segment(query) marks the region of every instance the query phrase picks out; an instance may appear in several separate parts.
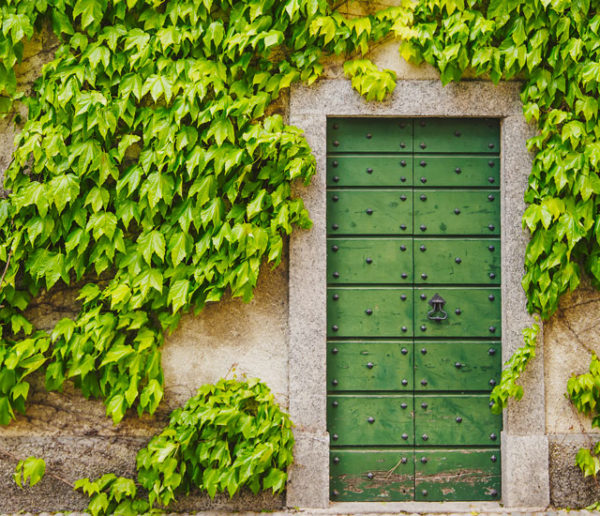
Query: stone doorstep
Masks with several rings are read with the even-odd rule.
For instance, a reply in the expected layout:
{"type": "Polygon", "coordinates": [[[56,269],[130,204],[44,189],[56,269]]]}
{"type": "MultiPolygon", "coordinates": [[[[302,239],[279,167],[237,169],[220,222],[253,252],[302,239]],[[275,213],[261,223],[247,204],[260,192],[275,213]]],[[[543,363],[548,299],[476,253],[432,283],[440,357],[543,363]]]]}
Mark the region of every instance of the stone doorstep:
{"type": "MultiPolygon", "coordinates": [[[[437,503],[433,502],[364,502],[360,503],[332,503],[328,509],[290,509],[282,511],[272,511],[253,512],[247,511],[237,512],[215,511],[204,511],[196,513],[163,513],[167,516],[222,516],[229,514],[240,516],[288,516],[295,515],[310,516],[329,515],[344,516],[348,515],[363,516],[390,516],[394,515],[411,516],[463,516],[467,514],[475,516],[479,515],[486,516],[583,516],[600,515],[600,511],[576,510],[528,507],[510,508],[505,508],[496,503],[446,502],[437,503]]],[[[59,512],[57,513],[34,513],[0,514],[0,516],[90,516],[86,513],[78,512],[59,512]]]]}

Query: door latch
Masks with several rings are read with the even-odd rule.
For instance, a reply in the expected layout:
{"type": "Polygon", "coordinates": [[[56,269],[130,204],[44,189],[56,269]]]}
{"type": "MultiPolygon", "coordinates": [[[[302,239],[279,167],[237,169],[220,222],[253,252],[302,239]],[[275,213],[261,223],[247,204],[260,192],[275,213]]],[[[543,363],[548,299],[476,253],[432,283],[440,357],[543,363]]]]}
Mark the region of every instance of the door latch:
{"type": "Polygon", "coordinates": [[[428,312],[427,316],[429,320],[440,322],[448,318],[447,312],[443,310],[443,308],[446,302],[437,292],[429,301],[429,303],[432,307],[432,310],[428,312]]]}

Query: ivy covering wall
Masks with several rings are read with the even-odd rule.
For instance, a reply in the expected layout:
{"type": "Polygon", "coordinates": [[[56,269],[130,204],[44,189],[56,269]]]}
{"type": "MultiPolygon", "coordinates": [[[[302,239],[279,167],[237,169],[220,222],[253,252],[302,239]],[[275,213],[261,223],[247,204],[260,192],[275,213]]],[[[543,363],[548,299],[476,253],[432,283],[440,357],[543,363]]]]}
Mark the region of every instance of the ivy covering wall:
{"type": "MultiPolygon", "coordinates": [[[[22,57],[24,41],[48,23],[61,42],[52,61],[45,65],[31,97],[24,100],[30,113],[17,139],[13,160],[4,177],[9,197],[0,201],[0,424],[6,424],[26,408],[30,373],[44,371],[47,390],[60,390],[65,381],[72,381],[86,396],[104,398],[108,415],[117,423],[131,406],[140,413],[154,413],[164,393],[160,350],[166,332],[176,327],[183,312],[201,310],[206,303],[219,301],[226,292],[250,301],[263,261],[276,265],[281,261],[284,239],[294,227],[309,228],[311,223],[302,201],[290,193],[293,180],[308,182],[315,171],[314,157],[299,130],[285,125],[281,117],[265,115],[268,108],[293,82],[313,83],[323,72],[322,57],[330,54],[358,55],[391,32],[401,33],[410,21],[410,11],[399,5],[355,20],[343,17],[325,0],[250,1],[206,0],[5,0],[0,7],[0,107],[6,110],[19,98],[13,67],[22,57]],[[60,320],[51,332],[39,331],[27,318],[27,308],[35,297],[61,283],[77,289],[81,308],[76,318],[60,320]]],[[[372,67],[353,74],[385,74],[380,86],[364,86],[377,97],[390,86],[387,74],[372,67]]]]}

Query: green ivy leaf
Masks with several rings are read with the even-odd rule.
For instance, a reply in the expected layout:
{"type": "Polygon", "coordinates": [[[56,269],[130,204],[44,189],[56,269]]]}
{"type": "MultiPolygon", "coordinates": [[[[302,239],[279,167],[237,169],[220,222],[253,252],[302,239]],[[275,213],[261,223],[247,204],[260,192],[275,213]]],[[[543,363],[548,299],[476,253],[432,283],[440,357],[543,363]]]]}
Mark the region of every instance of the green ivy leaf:
{"type": "Polygon", "coordinates": [[[166,245],[164,237],[159,231],[155,230],[142,234],[138,239],[138,246],[141,250],[142,255],[148,265],[151,265],[153,255],[156,255],[160,261],[164,261],[166,245]]]}
{"type": "Polygon", "coordinates": [[[45,460],[31,456],[23,460],[19,461],[12,478],[19,487],[24,487],[29,480],[29,485],[32,487],[41,481],[45,474],[46,467],[45,460]]]}
{"type": "Polygon", "coordinates": [[[190,284],[189,280],[180,280],[175,282],[169,290],[168,301],[172,306],[174,313],[187,304],[187,298],[189,290],[190,284]]]}

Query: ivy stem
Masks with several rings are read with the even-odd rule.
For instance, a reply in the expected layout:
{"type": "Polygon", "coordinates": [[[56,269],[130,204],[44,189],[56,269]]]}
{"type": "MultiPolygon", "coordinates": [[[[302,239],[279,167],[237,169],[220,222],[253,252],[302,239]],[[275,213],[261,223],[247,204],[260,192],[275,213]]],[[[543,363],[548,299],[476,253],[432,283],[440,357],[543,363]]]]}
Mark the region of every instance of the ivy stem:
{"type": "Polygon", "coordinates": [[[0,291],[1,291],[4,280],[8,270],[13,252],[13,249],[11,248],[7,257],[6,263],[1,277],[0,278],[0,291]]]}
{"type": "MultiPolygon", "coordinates": [[[[65,479],[54,474],[46,471],[45,476],[53,478],[67,485],[72,489],[74,489],[74,485],[65,479]]],[[[21,461],[19,457],[8,451],[6,449],[0,448],[0,453],[12,459],[17,463],[21,461]]]]}

